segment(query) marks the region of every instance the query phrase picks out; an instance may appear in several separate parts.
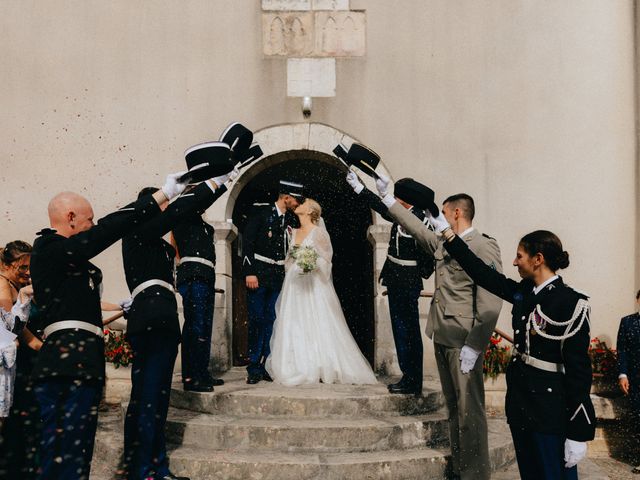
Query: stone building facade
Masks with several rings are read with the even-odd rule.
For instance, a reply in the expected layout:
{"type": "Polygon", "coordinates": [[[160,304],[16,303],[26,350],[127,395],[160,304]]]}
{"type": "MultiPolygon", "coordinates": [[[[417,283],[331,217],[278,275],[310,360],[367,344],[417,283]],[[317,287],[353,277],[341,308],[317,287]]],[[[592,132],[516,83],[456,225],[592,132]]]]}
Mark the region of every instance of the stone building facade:
{"type": "MultiPolygon", "coordinates": [[[[592,333],[613,343],[619,318],[632,309],[639,278],[637,119],[636,30],[635,1],[569,0],[563,2],[430,0],[206,0],[13,2],[0,1],[0,74],[1,244],[17,238],[32,241],[36,231],[47,225],[46,204],[60,190],[76,190],[89,198],[98,217],[128,202],[142,186],[160,184],[166,172],[182,168],[184,148],[201,141],[214,140],[228,123],[238,120],[255,130],[266,156],[243,173],[229,193],[205,214],[217,229],[219,285],[226,292],[217,299],[214,363],[224,369],[233,363],[234,298],[233,271],[236,200],[260,173],[277,166],[295,177],[297,162],[308,158],[338,170],[330,152],[337,141],[366,143],[383,157],[381,169],[395,179],[411,176],[432,186],[440,200],[453,193],[467,192],[477,200],[476,226],[500,241],[506,273],[518,276],[510,265],[520,236],[543,227],[559,234],[573,259],[564,279],[592,295],[592,333]]],[[[374,362],[379,368],[395,371],[386,297],[374,282],[383,260],[388,224],[373,215],[368,226],[374,362]]],[[[116,300],[127,295],[119,249],[114,247],[96,259],[105,274],[105,298],[116,300]]],[[[436,373],[429,347],[425,356],[428,373],[436,373]]],[[[499,325],[508,330],[509,308],[505,306],[499,325]]]]}

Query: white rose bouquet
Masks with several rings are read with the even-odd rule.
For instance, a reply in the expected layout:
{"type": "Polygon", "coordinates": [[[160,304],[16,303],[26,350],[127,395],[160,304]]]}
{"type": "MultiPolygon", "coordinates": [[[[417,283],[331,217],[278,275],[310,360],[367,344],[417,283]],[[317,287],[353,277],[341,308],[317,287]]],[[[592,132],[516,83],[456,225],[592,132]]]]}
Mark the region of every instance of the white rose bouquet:
{"type": "Polygon", "coordinates": [[[298,247],[293,249],[291,253],[292,257],[296,260],[296,264],[301,268],[302,272],[301,274],[306,274],[311,272],[316,269],[317,265],[317,260],[319,256],[317,252],[313,247],[309,246],[305,246],[303,247],[298,247]]]}

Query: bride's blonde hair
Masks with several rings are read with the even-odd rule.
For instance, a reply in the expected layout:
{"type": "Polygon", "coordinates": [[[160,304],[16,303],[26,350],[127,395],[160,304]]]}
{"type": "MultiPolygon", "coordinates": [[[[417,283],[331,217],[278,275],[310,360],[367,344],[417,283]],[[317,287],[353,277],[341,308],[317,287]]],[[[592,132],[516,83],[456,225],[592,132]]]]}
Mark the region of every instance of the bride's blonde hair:
{"type": "Polygon", "coordinates": [[[310,218],[312,222],[317,225],[322,214],[322,209],[320,205],[314,200],[306,197],[304,204],[308,206],[310,218]]]}

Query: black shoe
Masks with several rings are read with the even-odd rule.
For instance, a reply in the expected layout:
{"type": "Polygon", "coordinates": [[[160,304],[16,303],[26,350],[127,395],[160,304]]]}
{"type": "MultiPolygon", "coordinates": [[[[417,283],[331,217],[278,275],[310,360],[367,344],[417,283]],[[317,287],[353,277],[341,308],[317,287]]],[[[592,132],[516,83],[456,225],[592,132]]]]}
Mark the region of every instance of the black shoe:
{"type": "Polygon", "coordinates": [[[246,381],[247,384],[257,384],[261,379],[262,381],[262,375],[258,374],[249,374],[246,381]]]}
{"type": "Polygon", "coordinates": [[[269,382],[273,382],[273,380],[267,372],[263,372],[262,379],[265,381],[269,382]]]}
{"type": "Polygon", "coordinates": [[[411,394],[415,396],[420,396],[422,393],[422,386],[410,385],[404,385],[395,387],[389,386],[388,389],[389,393],[394,394],[411,394]]]}
{"type": "Polygon", "coordinates": [[[202,393],[211,392],[215,391],[213,385],[207,383],[197,382],[185,382],[183,386],[184,391],[200,392],[202,393]]]}
{"type": "Polygon", "coordinates": [[[405,386],[406,384],[406,382],[403,377],[401,380],[395,383],[389,384],[387,386],[388,390],[390,390],[396,388],[401,388],[405,386]]]}
{"type": "Polygon", "coordinates": [[[224,384],[224,380],[216,378],[214,378],[209,374],[207,372],[207,375],[203,377],[200,381],[200,382],[205,384],[209,384],[213,386],[220,386],[224,384]]]}
{"type": "Polygon", "coordinates": [[[161,476],[157,476],[156,475],[155,480],[190,480],[190,477],[178,476],[172,473],[167,474],[169,475],[161,476]]]}

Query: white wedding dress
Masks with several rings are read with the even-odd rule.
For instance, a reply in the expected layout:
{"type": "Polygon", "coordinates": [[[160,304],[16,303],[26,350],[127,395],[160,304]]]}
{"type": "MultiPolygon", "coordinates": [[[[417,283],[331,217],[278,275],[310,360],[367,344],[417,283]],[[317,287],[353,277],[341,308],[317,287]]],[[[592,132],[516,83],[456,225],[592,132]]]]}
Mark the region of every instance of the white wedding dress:
{"type": "MultiPolygon", "coordinates": [[[[368,384],[377,383],[374,373],[356,343],[348,327],[338,298],[333,285],[331,275],[333,250],[328,232],[321,226],[313,229],[299,246],[313,246],[319,255],[315,270],[304,275],[291,255],[291,250],[285,262],[286,273],[282,289],[276,304],[276,318],[270,343],[271,353],[266,362],[266,369],[275,382],[288,386],[319,383],[368,384]]],[[[290,244],[295,245],[295,229],[290,244]]]]}

